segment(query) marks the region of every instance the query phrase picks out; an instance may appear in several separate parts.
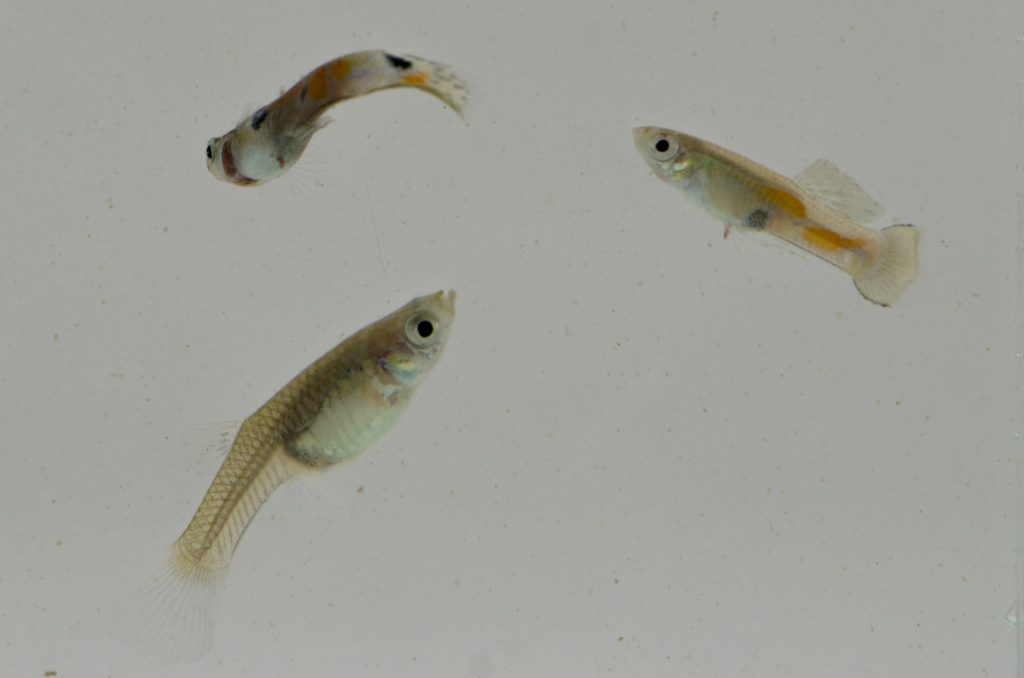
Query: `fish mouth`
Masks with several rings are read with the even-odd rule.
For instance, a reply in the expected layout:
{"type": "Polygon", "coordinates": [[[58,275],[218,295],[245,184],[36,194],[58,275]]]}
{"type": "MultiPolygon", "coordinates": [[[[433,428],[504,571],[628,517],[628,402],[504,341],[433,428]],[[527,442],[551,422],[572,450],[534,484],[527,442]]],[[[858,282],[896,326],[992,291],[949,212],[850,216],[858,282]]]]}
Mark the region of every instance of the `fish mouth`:
{"type": "Polygon", "coordinates": [[[438,290],[438,291],[423,298],[429,299],[431,303],[436,305],[440,311],[453,318],[455,314],[455,302],[457,298],[457,294],[455,290],[438,290]]]}
{"type": "Polygon", "coordinates": [[[658,128],[644,126],[646,127],[635,127],[633,130],[633,136],[634,144],[639,148],[645,145],[648,140],[658,128]]]}
{"type": "Polygon", "coordinates": [[[449,330],[453,323],[456,314],[455,303],[457,296],[455,290],[440,290],[435,294],[436,310],[440,316],[439,319],[446,332],[449,330]]]}

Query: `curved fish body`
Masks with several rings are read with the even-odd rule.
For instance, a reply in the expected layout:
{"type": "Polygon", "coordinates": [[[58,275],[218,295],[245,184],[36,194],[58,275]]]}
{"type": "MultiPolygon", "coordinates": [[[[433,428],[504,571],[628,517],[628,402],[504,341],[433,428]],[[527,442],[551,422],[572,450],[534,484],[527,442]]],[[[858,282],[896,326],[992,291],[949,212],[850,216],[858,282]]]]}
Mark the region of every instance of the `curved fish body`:
{"type": "Polygon", "coordinates": [[[861,188],[828,161],[818,160],[794,180],[783,176],[743,156],[701,139],[665,128],[641,127],[634,130],[634,142],[638,151],[659,178],[681,190],[712,214],[726,223],[726,236],[732,227],[764,232],[816,255],[848,273],[863,296],[874,303],[886,306],[893,304],[917,275],[917,228],[911,225],[898,225],[879,230],[867,228],[858,222],[876,219],[883,211],[861,188]]]}
{"type": "Polygon", "coordinates": [[[217,574],[226,569],[238,541],[262,504],[280,483],[304,472],[320,470],[354,458],[363,452],[394,424],[425,374],[437,363],[454,318],[454,292],[441,292],[418,298],[349,337],[295,377],[243,423],[228,454],[188,527],[174,545],[179,567],[217,574]]]}
{"type": "Polygon", "coordinates": [[[417,88],[436,96],[461,115],[468,96],[467,85],[446,66],[413,56],[397,56],[381,50],[355,52],[325,63],[313,70],[275,100],[246,117],[231,131],[209,140],[206,151],[208,169],[218,179],[241,186],[256,185],[284,174],[298,161],[314,133],[329,122],[323,115],[328,108],[341,101],[384,89],[399,87],[417,88]]]}
{"type": "Polygon", "coordinates": [[[438,292],[415,300],[350,336],[295,377],[243,423],[227,455],[188,526],[174,544],[168,568],[153,590],[157,597],[144,623],[150,626],[136,633],[157,660],[174,661],[199,657],[209,648],[216,595],[238,543],[259,509],[278,486],[296,476],[328,468],[356,458],[392,427],[425,375],[438,362],[454,320],[455,292],[438,292]]]}

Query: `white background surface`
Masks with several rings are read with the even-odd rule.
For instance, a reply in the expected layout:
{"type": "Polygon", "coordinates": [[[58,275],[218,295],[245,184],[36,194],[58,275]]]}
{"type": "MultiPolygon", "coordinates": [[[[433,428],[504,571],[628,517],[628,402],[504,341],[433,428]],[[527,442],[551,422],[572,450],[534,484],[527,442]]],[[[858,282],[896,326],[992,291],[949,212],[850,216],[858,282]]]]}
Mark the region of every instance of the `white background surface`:
{"type": "Polygon", "coordinates": [[[1014,59],[1012,3],[920,3],[706,2],[594,3],[506,2],[248,2],[231,3],[17,2],[1,6],[0,319],[0,400],[4,460],[0,487],[0,675],[77,676],[1006,676],[1014,666],[1014,630],[1003,617],[1014,596],[1014,59]],[[416,296],[443,287],[459,290],[458,319],[445,357],[395,430],[360,460],[306,486],[278,491],[258,515],[234,556],[212,652],[201,663],[141,668],[110,625],[129,584],[155,567],[192,514],[219,462],[202,440],[218,421],[242,419],[341,337],[416,296]],[[875,308],[838,269],[746,237],[722,240],[722,226],[655,179],[632,147],[630,129],[639,123],[667,126],[708,138],[792,176],[819,156],[833,160],[890,210],[879,226],[910,221],[921,226],[921,275],[895,309],[875,308]],[[474,83],[468,127],[431,97],[410,90],[385,92],[340,105],[292,174],[254,190],[219,183],[204,169],[204,143],[321,62],[348,52],[378,47],[446,62],[474,83]]]}

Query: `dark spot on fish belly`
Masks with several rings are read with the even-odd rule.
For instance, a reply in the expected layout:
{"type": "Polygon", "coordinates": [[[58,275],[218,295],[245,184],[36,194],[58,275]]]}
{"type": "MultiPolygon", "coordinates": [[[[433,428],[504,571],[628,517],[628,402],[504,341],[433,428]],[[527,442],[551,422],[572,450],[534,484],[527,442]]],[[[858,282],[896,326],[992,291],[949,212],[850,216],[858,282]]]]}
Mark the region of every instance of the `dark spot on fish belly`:
{"type": "Polygon", "coordinates": [[[299,97],[300,101],[305,101],[306,96],[308,91],[308,84],[301,89],[299,97]]]}
{"type": "Polygon", "coordinates": [[[262,124],[265,120],[268,114],[265,109],[261,108],[253,115],[251,123],[252,130],[258,130],[262,124]]]}
{"type": "Polygon", "coordinates": [[[746,218],[745,223],[748,227],[759,230],[764,228],[768,222],[770,217],[768,210],[761,208],[757,208],[750,213],[746,218]]]}
{"type": "Polygon", "coordinates": [[[400,57],[386,54],[386,57],[391,64],[391,65],[400,70],[407,70],[413,66],[412,62],[400,57]]]}

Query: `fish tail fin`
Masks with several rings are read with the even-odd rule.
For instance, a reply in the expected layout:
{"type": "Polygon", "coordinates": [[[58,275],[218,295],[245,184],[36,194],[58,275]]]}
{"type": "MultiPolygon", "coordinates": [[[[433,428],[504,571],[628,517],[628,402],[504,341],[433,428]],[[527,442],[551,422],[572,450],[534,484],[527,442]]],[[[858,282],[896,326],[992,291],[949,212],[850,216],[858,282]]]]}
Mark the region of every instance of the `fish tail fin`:
{"type": "Polygon", "coordinates": [[[211,647],[216,613],[227,570],[226,563],[212,562],[205,556],[197,557],[188,550],[183,535],[171,548],[171,552],[160,570],[137,586],[133,596],[130,609],[121,614],[121,624],[127,638],[132,641],[141,657],[148,664],[163,665],[196,660],[206,654],[211,647]]]}
{"type": "Polygon", "coordinates": [[[435,96],[457,112],[464,118],[469,96],[469,85],[448,66],[410,55],[398,56],[387,54],[387,59],[396,69],[399,82],[396,86],[407,86],[421,89],[435,96]]]}
{"type": "Polygon", "coordinates": [[[883,247],[878,260],[870,269],[854,277],[854,282],[858,290],[866,299],[880,305],[889,306],[897,301],[907,286],[916,279],[918,271],[918,230],[914,225],[904,224],[882,229],[883,247]]]}

